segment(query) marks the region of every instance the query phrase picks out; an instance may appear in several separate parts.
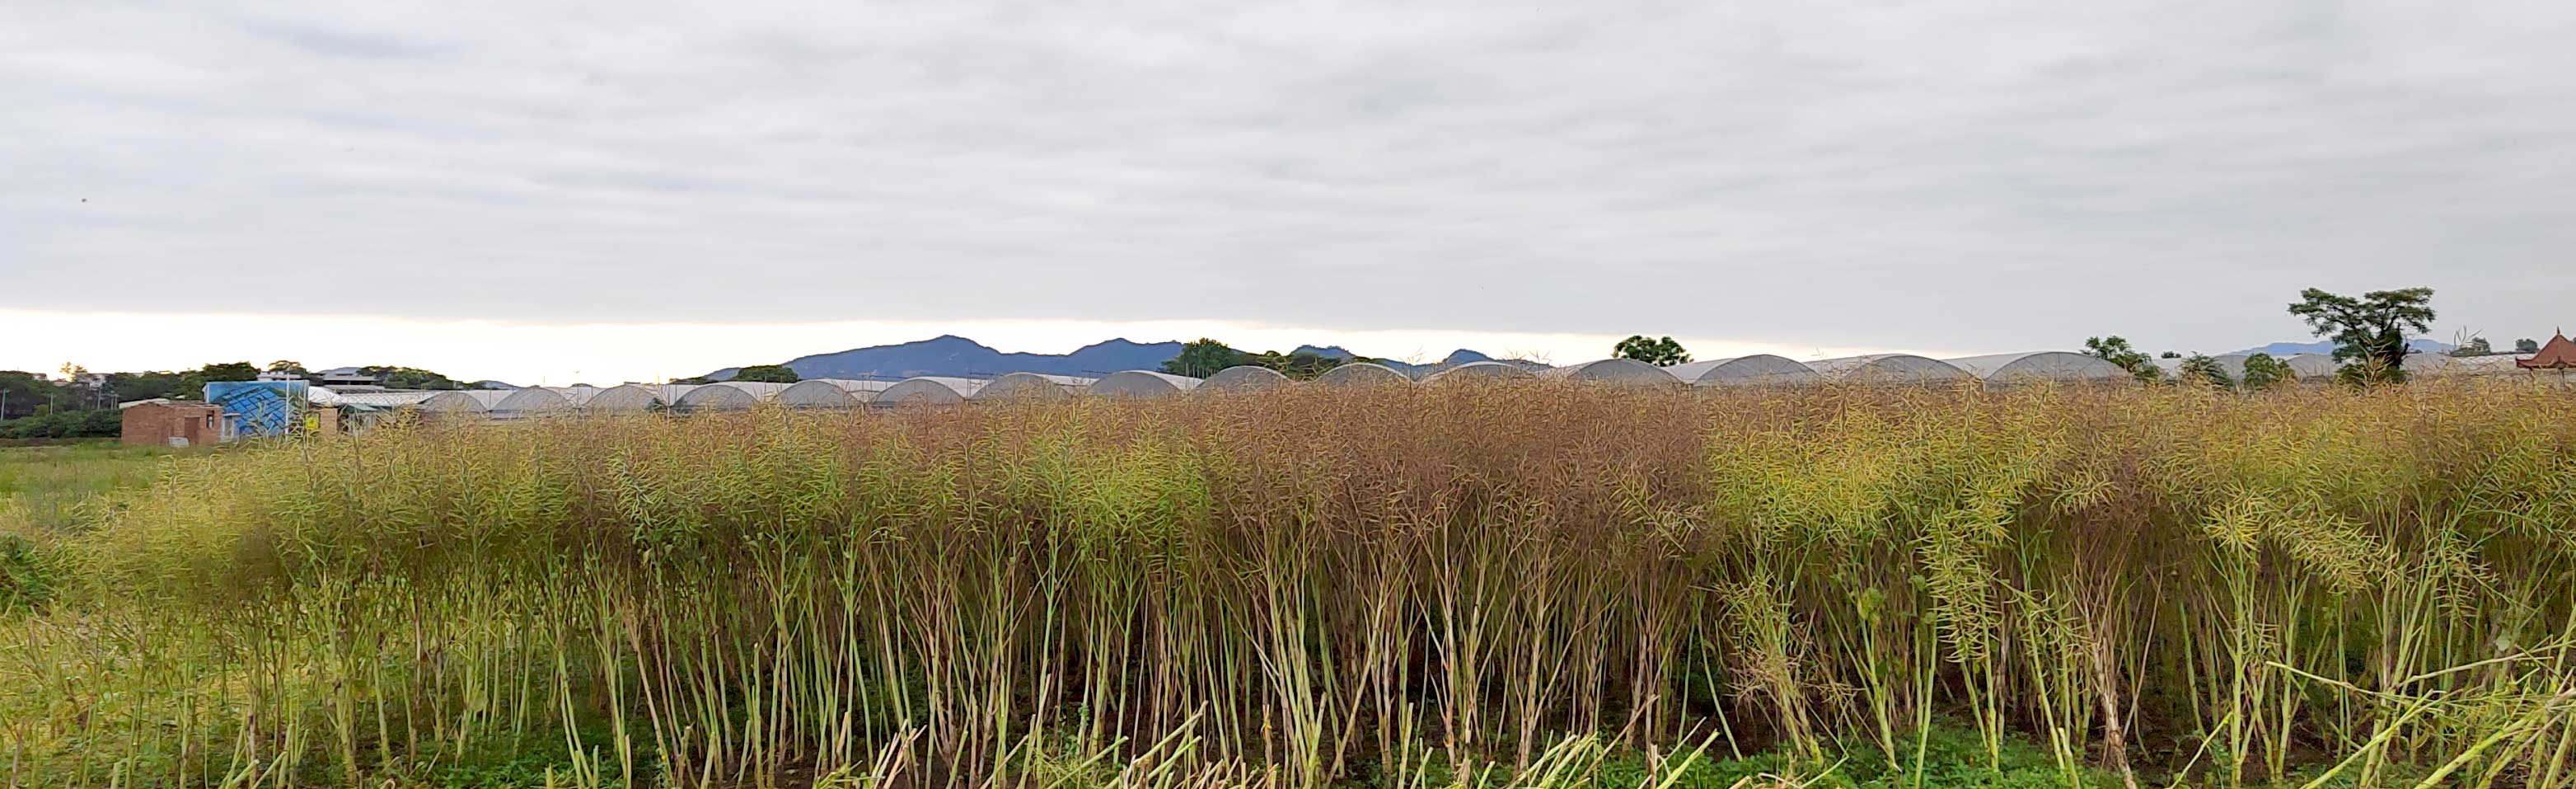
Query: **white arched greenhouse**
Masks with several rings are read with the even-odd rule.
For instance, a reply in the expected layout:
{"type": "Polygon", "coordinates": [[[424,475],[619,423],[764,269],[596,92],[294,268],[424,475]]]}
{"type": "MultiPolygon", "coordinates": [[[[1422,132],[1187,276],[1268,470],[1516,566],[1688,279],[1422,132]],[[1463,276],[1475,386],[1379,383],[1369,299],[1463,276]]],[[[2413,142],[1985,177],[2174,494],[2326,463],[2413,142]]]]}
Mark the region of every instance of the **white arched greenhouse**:
{"type": "Polygon", "coordinates": [[[513,391],[490,406],[489,413],[496,418],[520,418],[573,412],[601,390],[585,386],[571,387],[529,387],[513,391]]]}
{"type": "Polygon", "coordinates": [[[1350,385],[1379,385],[1412,383],[1411,377],[1384,365],[1370,362],[1352,362],[1335,367],[1317,378],[1316,383],[1335,386],[1350,385]]]}
{"type": "Polygon", "coordinates": [[[1699,361],[1666,367],[1666,371],[1687,384],[1702,386],[1795,385],[1814,383],[1819,375],[1807,365],[1785,357],[1767,354],[1756,354],[1739,357],[1699,361]]]}
{"type": "Polygon", "coordinates": [[[673,404],[674,410],[686,413],[750,410],[760,404],[773,401],[790,383],[724,381],[697,386],[684,394],[673,404]]]}
{"type": "Polygon", "coordinates": [[[670,409],[684,393],[696,387],[688,384],[625,384],[603,390],[589,398],[581,407],[583,412],[598,414],[634,414],[660,412],[670,409]]]}
{"type": "Polygon", "coordinates": [[[482,416],[488,413],[495,404],[512,394],[513,390],[455,390],[439,392],[421,402],[418,407],[422,413],[440,415],[459,415],[482,416]]]}
{"type": "Polygon", "coordinates": [[[1424,378],[1424,384],[1460,381],[1489,382],[1493,381],[1537,378],[1535,374],[1518,365],[1497,361],[1486,360],[1466,363],[1444,368],[1424,378]]]}
{"type": "Polygon", "coordinates": [[[2282,360],[2302,382],[2321,382],[2330,381],[2338,375],[2342,364],[2330,355],[2324,354],[2296,354],[2282,360]]]}
{"type": "Polygon", "coordinates": [[[2459,358],[2442,353],[2414,352],[2404,357],[2401,367],[2409,377],[2454,375],[2468,372],[2468,366],[2463,364],[2459,358]]]}
{"type": "Polygon", "coordinates": [[[1081,394],[1093,383],[1093,379],[1068,376],[1021,372],[1003,374],[986,382],[970,398],[976,401],[996,401],[1026,399],[1037,400],[1052,400],[1081,394]]]}
{"type": "Polygon", "coordinates": [[[1966,381],[1972,378],[1966,371],[1941,361],[1916,355],[1902,353],[1866,355],[1822,360],[1807,363],[1822,379],[1839,383],[1866,385],[1901,385],[1966,381]]]}
{"type": "Polygon", "coordinates": [[[1116,372],[1089,385],[1088,394],[1094,396],[1126,398],[1159,398],[1190,391],[1200,385],[1202,379],[1153,371],[1137,370],[1116,372]]]}
{"type": "Polygon", "coordinates": [[[963,403],[976,394],[985,382],[973,379],[936,376],[922,376],[905,379],[876,393],[873,403],[879,405],[929,404],[934,405],[963,403]]]}
{"type": "Polygon", "coordinates": [[[1197,388],[1207,391],[1252,391],[1272,389],[1286,386],[1292,381],[1276,370],[1255,365],[1239,365],[1221,370],[1204,380],[1197,388]]]}
{"type": "Polygon", "coordinates": [[[791,408],[805,410],[843,410],[859,408],[873,401],[877,393],[892,386],[892,382],[848,379],[817,378],[801,380],[788,386],[769,399],[791,408]]]}
{"type": "Polygon", "coordinates": [[[2134,383],[2136,379],[2128,370],[2101,358],[2065,351],[2043,351],[1974,356],[1942,360],[1991,386],[2050,381],[2108,384],[2134,383]]]}
{"type": "Polygon", "coordinates": [[[1610,358],[1542,371],[1539,376],[1544,378],[1632,386],[1663,386],[1681,384],[1681,379],[1664,369],[1637,360],[1622,358],[1610,358]]]}

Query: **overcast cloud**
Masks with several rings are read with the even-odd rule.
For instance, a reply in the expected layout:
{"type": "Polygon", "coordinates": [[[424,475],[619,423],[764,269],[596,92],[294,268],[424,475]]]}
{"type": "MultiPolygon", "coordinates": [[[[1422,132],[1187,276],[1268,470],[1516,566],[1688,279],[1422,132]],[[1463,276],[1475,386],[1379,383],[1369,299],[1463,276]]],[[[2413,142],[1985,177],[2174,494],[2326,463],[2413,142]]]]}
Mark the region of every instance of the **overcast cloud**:
{"type": "MultiPolygon", "coordinates": [[[[612,4],[580,13],[549,3],[431,3],[391,12],[338,2],[141,4],[20,0],[0,10],[0,309],[47,311],[345,313],[526,322],[945,322],[1210,320],[1293,326],[1619,335],[1634,331],[1793,345],[1993,350],[2074,346],[2087,334],[2125,332],[2151,346],[2219,351],[2306,334],[2281,308],[2301,288],[2437,287],[2445,331],[2473,327],[2502,342],[2575,322],[2576,5],[2564,2],[2082,2],[1064,3],[612,4]]],[[[856,344],[824,341],[754,354],[781,358],[856,344]]]]}

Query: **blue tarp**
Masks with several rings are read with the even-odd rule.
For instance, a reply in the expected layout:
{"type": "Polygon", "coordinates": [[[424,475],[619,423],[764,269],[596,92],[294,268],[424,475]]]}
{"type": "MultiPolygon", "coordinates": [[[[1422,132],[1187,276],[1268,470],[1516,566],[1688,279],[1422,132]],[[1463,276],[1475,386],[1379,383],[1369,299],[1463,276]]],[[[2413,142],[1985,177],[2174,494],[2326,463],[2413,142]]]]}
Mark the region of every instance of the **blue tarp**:
{"type": "Polygon", "coordinates": [[[213,382],[205,385],[204,401],[218,406],[233,424],[238,437],[277,436],[290,434],[298,427],[300,415],[305,409],[309,396],[309,384],[303,381],[250,381],[246,382],[213,382]]]}

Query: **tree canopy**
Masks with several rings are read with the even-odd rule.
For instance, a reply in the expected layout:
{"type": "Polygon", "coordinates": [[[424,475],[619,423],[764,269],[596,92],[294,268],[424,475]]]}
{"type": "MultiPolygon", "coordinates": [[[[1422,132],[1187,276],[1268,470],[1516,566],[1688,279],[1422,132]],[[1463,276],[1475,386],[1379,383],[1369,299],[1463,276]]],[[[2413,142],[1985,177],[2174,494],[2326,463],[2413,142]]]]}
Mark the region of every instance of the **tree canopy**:
{"type": "Polygon", "coordinates": [[[359,368],[360,373],[379,377],[385,387],[393,389],[435,390],[460,389],[464,386],[442,374],[422,369],[397,366],[368,366],[359,368]]]}
{"type": "Polygon", "coordinates": [[[802,380],[798,373],[785,365],[772,364],[747,366],[739,369],[731,380],[743,382],[794,383],[802,380]]]}
{"type": "Polygon", "coordinates": [[[2235,388],[2236,382],[2213,357],[2203,354],[2194,354],[2185,358],[2178,367],[2177,378],[2184,383],[2196,383],[2222,389],[2235,388]]]}
{"type": "Polygon", "coordinates": [[[2436,314],[2430,303],[2434,291],[2426,286],[2406,289],[2367,292],[2357,299],[2314,288],[2302,290],[2300,301],[2289,304],[2289,313],[2304,319],[2318,336],[2332,338],[2338,345],[2333,358],[2346,363],[2343,375],[2355,381],[2404,381],[2403,360],[2408,351],[2408,333],[2429,331],[2436,314]]]}
{"type": "Polygon", "coordinates": [[[2286,363],[2267,353],[2257,353],[2248,356],[2243,364],[2244,370],[2238,386],[2246,390],[2261,390],[2295,380],[2296,376],[2286,363]]]}
{"type": "Polygon", "coordinates": [[[2153,382],[2161,379],[2161,371],[2146,354],[2137,350],[2123,337],[2114,335],[2107,337],[2088,337],[2084,344],[2084,354],[2098,358],[2125,369],[2140,381],[2153,382]]]}
{"type": "MultiPolygon", "coordinates": [[[[1184,344],[1182,352],[1161,366],[1162,372],[1199,378],[1205,378],[1230,367],[1248,365],[1272,369],[1293,380],[1311,380],[1347,361],[1309,352],[1280,353],[1271,351],[1245,352],[1208,337],[1184,344]]],[[[1367,361],[1355,358],[1349,361],[1367,361]]]]}
{"type": "Polygon", "coordinates": [[[1614,345],[1614,357],[1634,360],[1660,367],[1689,363],[1693,359],[1683,346],[1669,336],[1653,339],[1649,339],[1642,335],[1633,335],[1614,345]]]}
{"type": "Polygon", "coordinates": [[[1209,338],[1201,338],[1184,345],[1180,353],[1162,365],[1161,371],[1170,374],[1201,378],[1205,378],[1221,370],[1244,363],[1245,354],[1225,343],[1209,338]]]}

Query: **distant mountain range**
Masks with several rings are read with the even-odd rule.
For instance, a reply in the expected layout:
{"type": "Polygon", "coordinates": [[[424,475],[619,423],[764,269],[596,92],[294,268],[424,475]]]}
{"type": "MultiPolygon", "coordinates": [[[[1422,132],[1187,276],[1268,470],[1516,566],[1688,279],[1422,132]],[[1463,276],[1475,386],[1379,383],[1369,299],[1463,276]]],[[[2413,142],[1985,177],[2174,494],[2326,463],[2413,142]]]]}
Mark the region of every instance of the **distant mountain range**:
{"type": "MultiPolygon", "coordinates": [[[[961,336],[944,335],[930,339],[798,357],[783,363],[801,377],[894,380],[918,376],[988,377],[1013,371],[1075,376],[1096,377],[1124,370],[1156,370],[1183,350],[1183,341],[1141,343],[1119,338],[1084,346],[1066,354],[1006,353],[961,336]]],[[[1458,349],[1436,363],[1420,364],[1380,360],[1389,366],[1416,378],[1449,366],[1479,361],[1501,361],[1539,370],[1547,365],[1523,360],[1501,360],[1473,350],[1458,349]]],[[[2282,357],[2304,353],[2331,354],[2336,344],[2330,341],[2276,342],[2235,352],[2245,354],[2260,352],[2282,357]]],[[[1299,345],[1291,353],[1310,353],[1334,359],[1352,359],[1359,355],[1339,346],[1299,345]]],[[[2429,339],[2415,339],[2409,345],[2419,352],[2451,351],[2453,345],[2429,339]]],[[[704,376],[711,380],[729,380],[740,368],[725,368],[704,376]]],[[[478,382],[488,386],[499,382],[478,382]]]]}
{"type": "MultiPolygon", "coordinates": [[[[962,336],[944,335],[932,339],[799,357],[783,363],[801,377],[890,380],[922,376],[988,377],[1014,371],[1075,376],[1096,377],[1124,370],[1156,370],[1183,351],[1184,342],[1137,343],[1123,337],[1085,346],[1065,354],[1005,353],[962,336]]],[[[1436,364],[1423,365],[1389,362],[1389,366],[1415,376],[1445,366],[1493,359],[1476,351],[1460,349],[1436,364]]],[[[1337,346],[1300,345],[1294,350],[1339,359],[1356,358],[1356,354],[1337,346]]],[[[725,368],[704,376],[712,380],[726,380],[738,372],[740,368],[725,368]]]]}
{"type": "MultiPolygon", "coordinates": [[[[2277,357],[2283,357],[2300,354],[2332,354],[2339,345],[2330,340],[2311,342],[2278,342],[2234,352],[2240,354],[2264,353],[2277,357]]],[[[2408,344],[2411,351],[2429,353],[2445,353],[2455,349],[2455,345],[2425,338],[2409,340],[2408,344]]]]}

